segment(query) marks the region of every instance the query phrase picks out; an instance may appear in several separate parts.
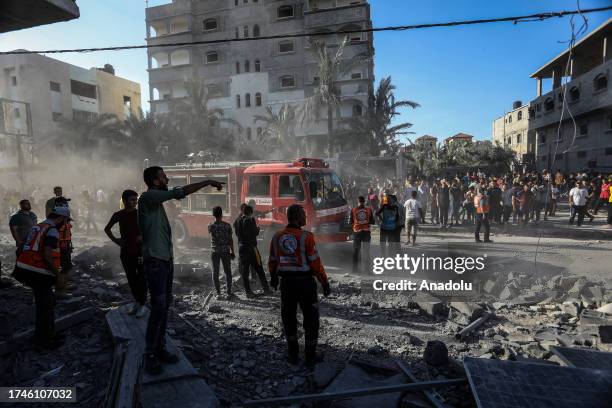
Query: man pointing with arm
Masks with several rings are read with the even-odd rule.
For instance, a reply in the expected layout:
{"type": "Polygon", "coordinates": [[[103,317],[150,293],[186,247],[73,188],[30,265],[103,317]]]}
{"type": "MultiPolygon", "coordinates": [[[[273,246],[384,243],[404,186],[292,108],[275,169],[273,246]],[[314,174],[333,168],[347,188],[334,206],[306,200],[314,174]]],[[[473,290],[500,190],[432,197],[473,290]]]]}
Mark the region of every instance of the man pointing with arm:
{"type": "Polygon", "coordinates": [[[146,331],[145,370],[151,374],[159,374],[162,370],[161,363],[174,363],[178,362],[178,357],[168,352],[165,347],[165,336],[168,310],[172,299],[173,265],[173,254],[171,228],[164,208],[163,203],[172,199],[181,199],[207,186],[212,186],[221,191],[224,184],[213,180],[208,180],[168,190],[168,178],[161,167],[153,166],[144,170],[143,177],[148,190],[141,195],[138,202],[138,222],[142,237],[142,252],[144,260],[144,270],[150,294],[151,310],[146,331]]]}

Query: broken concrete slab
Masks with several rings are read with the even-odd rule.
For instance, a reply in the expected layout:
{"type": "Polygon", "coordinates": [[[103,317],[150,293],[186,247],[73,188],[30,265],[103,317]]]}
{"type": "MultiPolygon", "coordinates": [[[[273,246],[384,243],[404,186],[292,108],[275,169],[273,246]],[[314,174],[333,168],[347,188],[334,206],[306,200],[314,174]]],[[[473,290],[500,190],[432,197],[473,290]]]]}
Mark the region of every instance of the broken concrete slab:
{"type": "Polygon", "coordinates": [[[610,315],[612,315],[612,303],[607,303],[609,304],[606,304],[597,309],[598,312],[610,315]]]}
{"type": "Polygon", "coordinates": [[[500,299],[506,301],[516,298],[519,294],[520,293],[518,287],[514,284],[509,284],[504,287],[499,296],[500,299]]]}
{"type": "Polygon", "coordinates": [[[582,309],[582,305],[580,301],[576,299],[571,299],[564,301],[561,305],[561,310],[566,313],[574,317],[578,317],[579,316],[582,309]]]}
{"type": "Polygon", "coordinates": [[[449,307],[467,317],[467,325],[480,317],[484,314],[485,310],[480,304],[471,302],[450,302],[449,307]]]}

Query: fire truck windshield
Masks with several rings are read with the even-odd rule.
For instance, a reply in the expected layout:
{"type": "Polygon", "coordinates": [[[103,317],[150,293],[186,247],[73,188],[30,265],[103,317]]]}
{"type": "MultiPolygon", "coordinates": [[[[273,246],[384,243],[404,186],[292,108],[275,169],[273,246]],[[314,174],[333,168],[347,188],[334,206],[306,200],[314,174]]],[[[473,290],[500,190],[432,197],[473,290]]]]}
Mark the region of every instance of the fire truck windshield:
{"type": "Polygon", "coordinates": [[[306,174],[306,180],[310,190],[310,195],[312,199],[314,208],[317,210],[333,208],[339,207],[347,204],[340,179],[335,173],[331,172],[321,173],[323,172],[310,172],[306,174]]]}

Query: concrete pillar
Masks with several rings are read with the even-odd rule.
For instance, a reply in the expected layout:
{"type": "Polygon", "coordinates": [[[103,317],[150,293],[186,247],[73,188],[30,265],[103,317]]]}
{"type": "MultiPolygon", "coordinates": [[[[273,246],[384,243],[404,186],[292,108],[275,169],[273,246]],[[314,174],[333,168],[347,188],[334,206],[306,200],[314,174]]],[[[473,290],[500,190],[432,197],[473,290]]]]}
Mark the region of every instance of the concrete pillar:
{"type": "Polygon", "coordinates": [[[556,70],[553,70],[551,75],[552,83],[552,88],[555,89],[561,86],[561,75],[556,72],[556,70]]]}
{"type": "Polygon", "coordinates": [[[543,82],[541,77],[537,77],[536,80],[536,85],[537,89],[536,93],[537,97],[543,96],[542,95],[542,82],[543,82]]]}
{"type": "Polygon", "coordinates": [[[602,58],[603,56],[603,62],[606,62],[607,60],[607,37],[604,37],[603,42],[603,53],[602,58]]]}

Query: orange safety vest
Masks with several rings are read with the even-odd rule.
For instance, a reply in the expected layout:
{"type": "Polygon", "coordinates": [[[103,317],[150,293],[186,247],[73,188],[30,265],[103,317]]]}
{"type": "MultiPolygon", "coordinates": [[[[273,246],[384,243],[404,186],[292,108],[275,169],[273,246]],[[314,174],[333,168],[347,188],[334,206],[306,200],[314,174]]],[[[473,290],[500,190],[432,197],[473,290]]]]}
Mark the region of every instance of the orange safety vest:
{"type": "Polygon", "coordinates": [[[482,214],[489,213],[490,209],[489,202],[489,200],[487,196],[477,195],[474,199],[474,205],[476,209],[477,213],[482,214]]]}
{"type": "Polygon", "coordinates": [[[327,284],[327,277],[316,248],[313,234],[309,232],[297,228],[288,227],[276,233],[273,237],[270,246],[270,253],[268,266],[271,274],[277,274],[282,277],[315,276],[323,284],[327,284]]]}
{"type": "MultiPolygon", "coordinates": [[[[49,230],[52,226],[46,223],[40,223],[32,228],[27,238],[17,259],[16,266],[24,270],[51,276],[55,277],[55,274],[49,268],[43,257],[44,249],[44,240],[47,235],[49,230]]],[[[58,271],[60,268],[60,252],[59,247],[52,250],[52,258],[54,266],[58,271]]]]}
{"type": "Polygon", "coordinates": [[[69,222],[65,222],[63,226],[59,228],[58,233],[59,231],[59,247],[62,248],[69,248],[70,246],[71,241],[72,237],[71,230],[72,226],[69,222]]]}
{"type": "Polygon", "coordinates": [[[356,207],[352,209],[353,229],[354,232],[366,231],[370,231],[370,220],[372,216],[372,211],[370,207],[356,207]]]}

